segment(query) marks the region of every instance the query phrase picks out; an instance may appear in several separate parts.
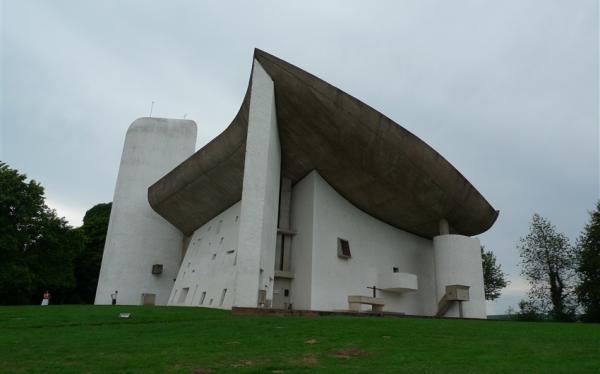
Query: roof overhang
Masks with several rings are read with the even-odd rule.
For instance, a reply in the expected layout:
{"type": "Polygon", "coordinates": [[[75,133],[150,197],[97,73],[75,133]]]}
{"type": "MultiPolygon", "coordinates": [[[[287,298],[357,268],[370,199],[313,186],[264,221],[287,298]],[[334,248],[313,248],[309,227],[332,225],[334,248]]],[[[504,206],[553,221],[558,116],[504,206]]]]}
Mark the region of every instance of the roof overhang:
{"type": "MultiPolygon", "coordinates": [[[[282,162],[281,175],[297,182],[313,170],[317,170],[324,179],[345,198],[363,211],[395,227],[428,238],[438,235],[440,219],[449,221],[451,232],[470,236],[479,234],[489,229],[499,214],[474,187],[452,165],[433,149],[413,134],[369,106],[322,80],[286,62],[256,48],[254,56],[274,81],[282,162]]],[[[248,116],[251,92],[251,81],[239,111],[226,130],[150,187],[148,191],[148,198],[152,208],[188,236],[218,214],[241,199],[248,116]]]]}

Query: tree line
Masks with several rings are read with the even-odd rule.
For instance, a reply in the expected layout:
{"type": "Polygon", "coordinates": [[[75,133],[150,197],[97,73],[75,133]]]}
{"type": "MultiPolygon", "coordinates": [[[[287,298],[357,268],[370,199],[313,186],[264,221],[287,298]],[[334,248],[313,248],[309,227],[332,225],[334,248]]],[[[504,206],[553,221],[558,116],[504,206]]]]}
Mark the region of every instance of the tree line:
{"type": "Polygon", "coordinates": [[[521,273],[529,283],[530,289],[527,294],[527,298],[519,303],[519,312],[516,318],[528,320],[574,321],[578,319],[589,322],[600,322],[600,201],[598,201],[594,210],[589,213],[590,217],[575,243],[571,243],[568,237],[563,233],[559,232],[551,222],[538,214],[534,214],[531,221],[528,234],[520,240],[518,247],[521,259],[521,273]]]}
{"type": "Polygon", "coordinates": [[[52,293],[52,303],[93,303],[111,207],[111,203],[98,204],[86,212],[81,227],[73,228],[52,209],[45,204],[44,188],[34,180],[27,181],[27,177],[0,161],[0,305],[27,304],[39,304],[46,289],[52,293]]]}

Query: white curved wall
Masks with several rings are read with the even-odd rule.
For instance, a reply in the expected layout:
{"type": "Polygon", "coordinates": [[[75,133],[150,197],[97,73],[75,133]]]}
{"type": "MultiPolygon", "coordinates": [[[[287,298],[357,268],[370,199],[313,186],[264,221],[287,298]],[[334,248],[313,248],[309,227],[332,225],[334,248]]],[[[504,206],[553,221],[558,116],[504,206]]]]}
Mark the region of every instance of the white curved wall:
{"type": "Polygon", "coordinates": [[[235,292],[235,280],[237,271],[239,223],[241,202],[238,202],[196,230],[192,235],[169,300],[168,305],[212,307],[213,308],[232,308],[235,292]],[[187,293],[183,290],[188,289],[187,293]]]}
{"type": "Polygon", "coordinates": [[[398,268],[399,272],[414,274],[418,277],[418,291],[401,293],[378,291],[377,295],[385,300],[385,311],[419,315],[434,315],[436,311],[433,253],[432,241],[409,233],[391,226],[367,214],[345,199],[314,170],[294,186],[292,198],[292,228],[296,233],[292,240],[292,269],[295,275],[291,288],[291,299],[295,309],[333,310],[348,310],[348,295],[372,296],[369,286],[383,287],[378,283],[382,276],[392,276],[394,267],[398,268]],[[352,257],[348,259],[339,258],[337,254],[337,238],[343,238],[349,241],[352,257]]]}
{"type": "MultiPolygon", "coordinates": [[[[455,284],[470,286],[469,293],[470,300],[463,303],[463,312],[465,318],[486,318],[486,313],[483,280],[483,273],[479,240],[461,235],[441,235],[434,238],[433,242],[436,280],[436,292],[438,301],[444,296],[446,285],[457,285],[455,284]]],[[[459,317],[458,304],[455,303],[444,316],[451,317],[459,317]]]]}
{"type": "Polygon", "coordinates": [[[194,152],[197,128],[194,121],[156,118],[140,118],[133,122],[128,129],[120,164],[95,300],[95,304],[111,304],[110,294],[118,289],[118,304],[140,305],[143,293],[156,293],[156,304],[166,304],[180,265],[182,250],[182,233],[151,209],[147,199],[147,188],[194,152]],[[163,264],[163,273],[159,275],[152,275],[152,264],[163,264]]]}

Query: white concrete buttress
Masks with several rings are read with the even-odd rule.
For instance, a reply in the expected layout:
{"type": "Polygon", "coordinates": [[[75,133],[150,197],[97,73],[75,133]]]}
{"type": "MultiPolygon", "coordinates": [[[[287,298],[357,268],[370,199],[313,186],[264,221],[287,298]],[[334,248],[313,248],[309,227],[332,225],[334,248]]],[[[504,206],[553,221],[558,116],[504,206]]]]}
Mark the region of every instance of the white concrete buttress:
{"type": "Polygon", "coordinates": [[[259,62],[255,60],[252,75],[252,80],[242,194],[237,265],[234,306],[245,307],[257,307],[259,290],[265,290],[265,299],[272,300],[278,212],[280,181],[281,154],[276,114],[274,83],[259,62]]]}

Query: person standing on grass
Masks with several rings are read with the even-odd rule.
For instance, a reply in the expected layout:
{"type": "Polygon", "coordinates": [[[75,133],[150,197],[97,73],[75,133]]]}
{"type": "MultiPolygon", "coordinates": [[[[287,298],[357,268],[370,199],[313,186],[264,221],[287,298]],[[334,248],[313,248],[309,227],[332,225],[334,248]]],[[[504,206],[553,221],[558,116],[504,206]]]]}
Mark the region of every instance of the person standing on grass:
{"type": "Polygon", "coordinates": [[[43,295],[43,299],[41,303],[41,306],[45,306],[49,305],[49,301],[51,297],[51,294],[46,290],[43,295]]]}
{"type": "Polygon", "coordinates": [[[117,289],[113,294],[111,294],[112,305],[116,305],[116,304],[118,293],[117,289]]]}

